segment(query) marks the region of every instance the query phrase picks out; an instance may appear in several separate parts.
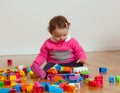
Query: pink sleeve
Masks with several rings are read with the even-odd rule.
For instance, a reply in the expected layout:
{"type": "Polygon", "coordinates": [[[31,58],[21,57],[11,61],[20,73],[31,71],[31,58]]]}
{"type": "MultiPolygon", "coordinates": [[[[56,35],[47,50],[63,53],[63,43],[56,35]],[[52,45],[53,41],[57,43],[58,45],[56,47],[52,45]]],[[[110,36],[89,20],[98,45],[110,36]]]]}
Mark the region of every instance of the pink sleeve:
{"type": "Polygon", "coordinates": [[[38,64],[34,63],[33,63],[31,67],[31,69],[35,74],[37,76],[41,79],[44,79],[46,75],[46,72],[40,68],[38,64]]]}
{"type": "Polygon", "coordinates": [[[40,51],[40,53],[39,53],[34,61],[34,63],[36,63],[40,66],[46,61],[48,53],[45,43],[44,43],[41,48],[40,51]]]}
{"type": "Polygon", "coordinates": [[[80,44],[79,46],[79,44],[74,38],[72,43],[74,44],[72,44],[73,50],[77,58],[77,59],[81,59],[86,60],[86,54],[84,50],[80,44]]]}

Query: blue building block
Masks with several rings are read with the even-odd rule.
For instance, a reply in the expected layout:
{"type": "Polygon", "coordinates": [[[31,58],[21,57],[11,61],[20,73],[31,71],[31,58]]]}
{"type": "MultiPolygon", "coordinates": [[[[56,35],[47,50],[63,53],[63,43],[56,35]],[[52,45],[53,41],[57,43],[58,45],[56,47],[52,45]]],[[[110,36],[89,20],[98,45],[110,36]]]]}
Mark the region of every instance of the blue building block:
{"type": "Polygon", "coordinates": [[[0,88],[0,93],[10,93],[10,88],[0,88]]]}
{"type": "Polygon", "coordinates": [[[55,70],[60,71],[61,67],[61,65],[58,65],[54,67],[57,69],[55,70]]]}
{"type": "Polygon", "coordinates": [[[103,67],[100,67],[99,70],[99,72],[104,73],[108,72],[107,71],[107,68],[103,67]]]}
{"type": "Polygon", "coordinates": [[[48,92],[48,85],[51,83],[47,82],[40,82],[40,86],[43,86],[46,92],[47,90],[48,92]]]}
{"type": "Polygon", "coordinates": [[[109,81],[110,83],[114,83],[115,81],[115,77],[113,76],[109,76],[109,81]]]}
{"type": "Polygon", "coordinates": [[[69,83],[77,83],[79,81],[75,80],[69,80],[69,83]]]}
{"type": "Polygon", "coordinates": [[[79,81],[82,81],[83,80],[83,76],[80,76],[79,79],[79,81]]]}
{"type": "Polygon", "coordinates": [[[61,83],[57,82],[54,82],[55,85],[59,85],[61,83]]]}
{"type": "Polygon", "coordinates": [[[53,92],[56,88],[56,86],[53,86],[49,84],[47,85],[48,89],[48,92],[53,92]]]}
{"type": "Polygon", "coordinates": [[[68,80],[69,82],[69,76],[75,76],[75,74],[65,74],[65,80],[68,80]]]}
{"type": "Polygon", "coordinates": [[[53,93],[63,93],[63,89],[59,88],[56,87],[53,91],[53,93]]]}
{"type": "Polygon", "coordinates": [[[15,88],[17,92],[21,92],[21,85],[17,84],[18,85],[14,86],[14,90],[15,88]]]}
{"type": "Polygon", "coordinates": [[[8,77],[8,74],[6,73],[2,73],[2,76],[4,76],[8,77]]]}
{"type": "Polygon", "coordinates": [[[28,73],[32,70],[31,69],[29,66],[27,69],[27,73],[28,73]]]}

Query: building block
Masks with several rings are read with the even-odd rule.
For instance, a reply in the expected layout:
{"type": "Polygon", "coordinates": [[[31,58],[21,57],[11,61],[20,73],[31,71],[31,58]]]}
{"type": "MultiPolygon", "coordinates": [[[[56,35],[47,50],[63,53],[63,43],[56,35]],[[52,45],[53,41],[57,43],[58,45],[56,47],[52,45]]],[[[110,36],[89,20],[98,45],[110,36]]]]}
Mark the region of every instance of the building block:
{"type": "Polygon", "coordinates": [[[38,92],[36,93],[43,93],[45,91],[43,86],[39,86],[38,88],[38,92]]]}
{"type": "Polygon", "coordinates": [[[55,88],[53,91],[53,93],[63,93],[63,89],[59,88],[55,88]]]}
{"type": "Polygon", "coordinates": [[[61,83],[62,82],[66,82],[66,80],[64,79],[60,79],[62,80],[59,80],[58,84],[60,82],[61,83]]]}
{"type": "Polygon", "coordinates": [[[8,75],[8,74],[4,72],[3,74],[2,72],[2,76],[5,76],[7,79],[8,75]]]}
{"type": "Polygon", "coordinates": [[[32,93],[33,91],[33,84],[29,84],[26,88],[26,90],[28,93],[32,93]]]}
{"type": "Polygon", "coordinates": [[[39,82],[35,82],[33,86],[33,93],[43,93],[44,91],[44,87],[39,85],[41,84],[39,82]]]}
{"type": "Polygon", "coordinates": [[[96,87],[97,86],[97,82],[93,80],[88,82],[88,86],[96,87]]]}
{"type": "Polygon", "coordinates": [[[33,89],[33,93],[38,93],[37,90],[38,89],[33,89]]]}
{"type": "Polygon", "coordinates": [[[48,74],[47,76],[47,80],[50,80],[48,81],[53,80],[54,76],[53,74],[48,74]]]}
{"type": "Polygon", "coordinates": [[[2,80],[0,83],[0,87],[4,87],[4,82],[2,80]]]}
{"type": "Polygon", "coordinates": [[[31,69],[29,66],[27,69],[27,73],[28,73],[32,70],[31,69]]]}
{"type": "Polygon", "coordinates": [[[88,85],[94,87],[103,87],[103,76],[99,75],[101,76],[97,76],[93,79],[95,80],[90,80],[88,81],[88,85]]]}
{"type": "Polygon", "coordinates": [[[62,76],[56,76],[56,74],[53,78],[54,81],[57,82],[58,82],[58,81],[63,79],[62,76]]]}
{"type": "Polygon", "coordinates": [[[48,91],[48,85],[51,83],[47,82],[40,82],[40,86],[43,86],[45,91],[48,91]]]}
{"type": "Polygon", "coordinates": [[[53,92],[56,87],[51,85],[52,84],[48,84],[47,86],[48,90],[48,92],[53,92]]]}
{"type": "Polygon", "coordinates": [[[14,75],[10,75],[9,78],[10,81],[15,81],[16,80],[16,76],[14,75]]]}
{"type": "Polygon", "coordinates": [[[80,83],[74,83],[76,89],[80,89],[80,83]]]}
{"type": "Polygon", "coordinates": [[[8,59],[7,61],[7,65],[10,66],[12,65],[12,59],[8,59]]]}
{"type": "Polygon", "coordinates": [[[66,91],[73,92],[75,90],[75,86],[71,85],[68,85],[68,84],[64,86],[63,90],[66,91]]]}
{"type": "Polygon", "coordinates": [[[14,90],[15,88],[17,92],[21,92],[21,85],[18,84],[14,86],[14,90]]]}
{"type": "Polygon", "coordinates": [[[77,75],[74,75],[76,76],[71,76],[70,75],[69,80],[75,80],[79,81],[79,77],[81,76],[77,75]]]}
{"type": "Polygon", "coordinates": [[[70,67],[65,66],[64,68],[63,66],[63,71],[70,73],[72,72],[72,68],[70,67]]]}
{"type": "Polygon", "coordinates": [[[120,82],[120,76],[116,76],[115,78],[117,82],[120,82]]]}
{"type": "Polygon", "coordinates": [[[4,86],[10,86],[11,85],[11,81],[9,80],[5,80],[4,82],[4,86]]]}
{"type": "Polygon", "coordinates": [[[52,74],[57,74],[58,72],[56,69],[52,68],[51,68],[47,70],[47,73],[52,74]]]}
{"type": "Polygon", "coordinates": [[[23,70],[26,75],[27,73],[27,68],[25,67],[24,66],[23,70]]]}
{"type": "Polygon", "coordinates": [[[0,88],[0,93],[10,93],[10,88],[0,88]]]}
{"type": "Polygon", "coordinates": [[[83,76],[80,76],[79,79],[79,81],[82,81],[83,80],[83,76]]]}
{"type": "Polygon", "coordinates": [[[89,75],[82,75],[83,79],[89,78],[89,75]]]}
{"type": "Polygon", "coordinates": [[[94,80],[90,78],[86,78],[85,80],[85,84],[88,84],[88,82],[94,80]]]}
{"type": "Polygon", "coordinates": [[[63,89],[64,87],[67,83],[65,82],[61,82],[59,85],[59,87],[63,89]]]}
{"type": "Polygon", "coordinates": [[[26,92],[27,90],[27,84],[26,83],[22,83],[21,88],[22,92],[26,92]]]}
{"type": "Polygon", "coordinates": [[[9,93],[17,93],[16,90],[17,89],[11,89],[9,93]]]}
{"type": "Polygon", "coordinates": [[[21,78],[20,72],[16,72],[15,75],[17,79],[21,78]]]}
{"type": "Polygon", "coordinates": [[[60,71],[61,65],[56,64],[55,67],[57,71],[60,71]]]}
{"type": "Polygon", "coordinates": [[[77,83],[79,81],[75,80],[69,80],[69,83],[77,83]]]}
{"type": "Polygon", "coordinates": [[[7,77],[5,76],[0,76],[0,81],[3,81],[7,79],[7,77]]]}
{"type": "Polygon", "coordinates": [[[11,81],[11,86],[14,87],[17,83],[15,81],[11,81]]]}
{"type": "Polygon", "coordinates": [[[78,72],[87,71],[88,69],[88,67],[73,67],[73,71],[74,73],[78,72]]]}
{"type": "Polygon", "coordinates": [[[25,76],[25,72],[22,70],[20,70],[20,74],[22,78],[23,77],[25,76]]]}
{"type": "Polygon", "coordinates": [[[60,82],[54,82],[55,85],[58,85],[63,82],[58,81],[60,82]]]}
{"type": "Polygon", "coordinates": [[[97,76],[95,76],[95,80],[103,80],[103,76],[101,75],[97,76]]]}
{"type": "Polygon", "coordinates": [[[39,82],[35,82],[33,86],[33,88],[38,88],[40,86],[39,82]]]}
{"type": "Polygon", "coordinates": [[[29,74],[31,78],[33,78],[38,77],[32,72],[34,71],[30,70],[29,74]]]}
{"type": "Polygon", "coordinates": [[[19,70],[23,70],[24,66],[25,65],[19,65],[18,68],[19,70]]]}
{"type": "Polygon", "coordinates": [[[109,81],[110,83],[114,83],[115,81],[115,77],[113,76],[109,76],[109,81]]]}
{"type": "Polygon", "coordinates": [[[100,73],[106,73],[107,72],[107,68],[105,67],[100,67],[99,70],[100,73]]]}
{"type": "Polygon", "coordinates": [[[69,77],[72,76],[76,75],[74,74],[70,73],[72,74],[65,74],[65,80],[68,80],[69,82],[69,77]]]}
{"type": "Polygon", "coordinates": [[[89,71],[87,70],[85,70],[80,73],[83,75],[89,75],[89,71]]]}

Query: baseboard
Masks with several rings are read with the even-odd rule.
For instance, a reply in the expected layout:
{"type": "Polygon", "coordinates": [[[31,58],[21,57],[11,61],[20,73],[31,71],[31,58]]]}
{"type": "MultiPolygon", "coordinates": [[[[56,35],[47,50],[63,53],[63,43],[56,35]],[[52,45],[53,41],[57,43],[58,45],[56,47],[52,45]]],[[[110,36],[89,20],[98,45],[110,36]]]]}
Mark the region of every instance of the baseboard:
{"type": "Polygon", "coordinates": [[[39,52],[39,48],[19,48],[11,49],[7,48],[9,49],[0,49],[0,56],[5,55],[25,55],[34,54],[38,54],[39,52]]]}
{"type": "MultiPolygon", "coordinates": [[[[19,48],[11,49],[7,48],[9,49],[0,49],[0,56],[5,55],[25,55],[34,54],[38,54],[39,52],[39,48],[19,48]]],[[[103,44],[105,45],[85,45],[83,46],[86,52],[102,51],[107,51],[116,50],[120,50],[120,44],[114,44],[110,45],[106,44],[107,45],[103,44]]]]}
{"type": "Polygon", "coordinates": [[[85,47],[84,47],[86,52],[100,51],[109,51],[116,50],[120,50],[120,44],[104,44],[100,45],[96,44],[98,45],[85,45],[85,47]]]}

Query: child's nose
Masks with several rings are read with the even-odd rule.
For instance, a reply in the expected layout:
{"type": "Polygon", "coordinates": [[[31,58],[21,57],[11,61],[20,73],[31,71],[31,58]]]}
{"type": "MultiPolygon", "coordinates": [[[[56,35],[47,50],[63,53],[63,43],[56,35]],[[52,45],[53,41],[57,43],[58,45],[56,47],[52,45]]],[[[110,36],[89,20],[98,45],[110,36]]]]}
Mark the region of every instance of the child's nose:
{"type": "Polygon", "coordinates": [[[60,40],[64,40],[64,37],[61,37],[60,40]]]}

